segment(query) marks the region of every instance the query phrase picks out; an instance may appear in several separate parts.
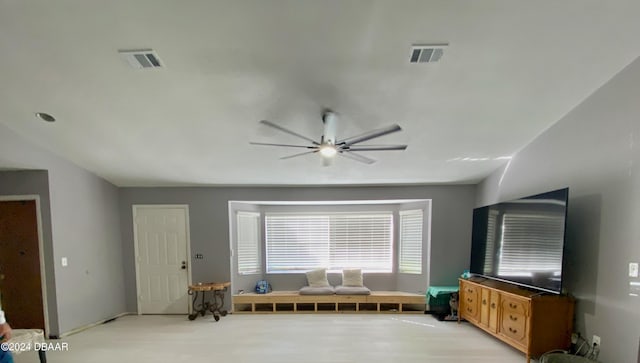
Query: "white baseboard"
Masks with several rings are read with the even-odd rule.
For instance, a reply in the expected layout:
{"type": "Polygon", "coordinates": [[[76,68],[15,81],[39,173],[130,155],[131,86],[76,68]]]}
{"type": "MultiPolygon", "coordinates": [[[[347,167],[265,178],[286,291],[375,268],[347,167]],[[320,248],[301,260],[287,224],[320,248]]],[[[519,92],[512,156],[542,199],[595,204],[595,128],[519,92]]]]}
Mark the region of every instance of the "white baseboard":
{"type": "Polygon", "coordinates": [[[100,321],[76,328],[64,333],[60,333],[60,338],[75,334],[94,327],[103,324],[108,321],[119,318],[123,316],[130,315],[136,315],[136,313],[126,312],[124,312],[116,315],[110,318],[105,319],[100,321]]]}

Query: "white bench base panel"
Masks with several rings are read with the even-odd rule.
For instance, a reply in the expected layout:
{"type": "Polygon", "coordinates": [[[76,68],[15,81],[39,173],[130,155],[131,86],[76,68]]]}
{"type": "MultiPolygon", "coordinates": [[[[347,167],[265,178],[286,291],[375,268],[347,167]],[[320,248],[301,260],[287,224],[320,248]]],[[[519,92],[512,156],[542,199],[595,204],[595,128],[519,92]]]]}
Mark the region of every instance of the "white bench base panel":
{"type": "Polygon", "coordinates": [[[383,312],[394,313],[423,313],[426,308],[426,300],[424,295],[397,291],[372,291],[371,295],[301,295],[296,291],[274,291],[267,294],[248,293],[233,295],[232,305],[234,313],[346,313],[379,313],[383,312]]]}

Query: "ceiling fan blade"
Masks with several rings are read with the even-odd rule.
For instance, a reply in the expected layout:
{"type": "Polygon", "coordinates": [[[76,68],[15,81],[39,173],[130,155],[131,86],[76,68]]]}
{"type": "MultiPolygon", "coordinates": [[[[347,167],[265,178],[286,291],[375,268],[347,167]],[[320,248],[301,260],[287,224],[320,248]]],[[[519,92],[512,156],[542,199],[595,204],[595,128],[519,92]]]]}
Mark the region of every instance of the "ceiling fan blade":
{"type": "Polygon", "coordinates": [[[347,151],[343,151],[345,152],[339,152],[338,155],[367,164],[371,164],[375,163],[375,160],[358,154],[353,152],[347,151]]]}
{"type": "Polygon", "coordinates": [[[281,131],[295,136],[306,140],[310,142],[315,145],[318,145],[318,142],[317,142],[312,139],[285,128],[267,120],[261,120],[260,122],[263,124],[279,130],[281,131]]]}
{"type": "Polygon", "coordinates": [[[296,157],[305,155],[308,154],[315,153],[319,150],[311,150],[313,151],[309,151],[301,153],[291,155],[279,158],[282,160],[287,159],[288,159],[296,157]]]}
{"type": "Polygon", "coordinates": [[[336,145],[343,145],[348,146],[382,136],[388,134],[402,130],[400,126],[396,124],[383,128],[370,131],[357,136],[352,137],[339,141],[336,145]]]}
{"type": "Polygon", "coordinates": [[[409,146],[405,145],[361,145],[363,146],[358,146],[348,147],[344,150],[353,151],[383,151],[400,150],[404,150],[409,146]]]}
{"type": "Polygon", "coordinates": [[[286,147],[305,148],[310,149],[317,148],[314,146],[294,145],[288,144],[283,144],[267,143],[255,142],[251,142],[249,143],[253,145],[270,146],[286,147]]]}

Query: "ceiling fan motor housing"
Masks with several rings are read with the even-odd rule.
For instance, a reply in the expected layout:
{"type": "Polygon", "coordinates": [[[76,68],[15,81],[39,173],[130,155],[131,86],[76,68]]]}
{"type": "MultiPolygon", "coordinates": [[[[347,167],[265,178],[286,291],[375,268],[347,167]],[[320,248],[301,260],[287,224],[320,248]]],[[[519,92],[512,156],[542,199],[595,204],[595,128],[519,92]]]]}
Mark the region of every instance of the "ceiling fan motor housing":
{"type": "Polygon", "coordinates": [[[323,133],[322,144],[327,144],[336,145],[336,134],[337,116],[334,112],[328,111],[323,114],[324,131],[323,133]]]}

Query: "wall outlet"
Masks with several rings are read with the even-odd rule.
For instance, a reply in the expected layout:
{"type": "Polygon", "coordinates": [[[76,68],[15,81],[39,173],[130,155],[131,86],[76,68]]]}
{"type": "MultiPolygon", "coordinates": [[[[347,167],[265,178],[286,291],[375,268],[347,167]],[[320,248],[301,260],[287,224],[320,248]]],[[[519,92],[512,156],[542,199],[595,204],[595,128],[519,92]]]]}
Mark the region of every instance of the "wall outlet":
{"type": "Polygon", "coordinates": [[[601,344],[601,338],[599,336],[595,335],[593,335],[593,337],[592,341],[593,345],[595,345],[600,346],[601,344]]]}
{"type": "Polygon", "coordinates": [[[636,262],[631,262],[633,263],[629,263],[629,277],[637,278],[639,275],[639,264],[636,262]]]}
{"type": "Polygon", "coordinates": [[[68,265],[68,261],[67,257],[62,257],[61,260],[61,264],[63,267],[67,267],[68,265]]]}

